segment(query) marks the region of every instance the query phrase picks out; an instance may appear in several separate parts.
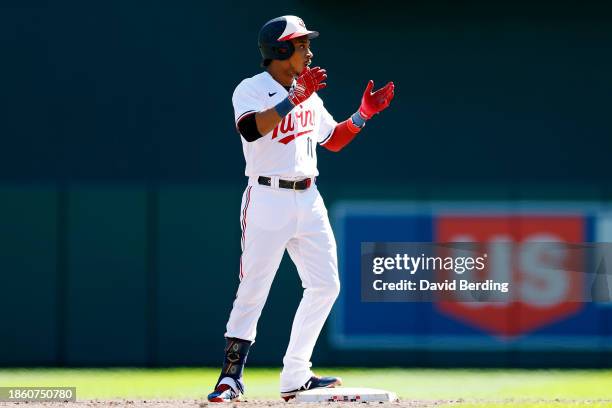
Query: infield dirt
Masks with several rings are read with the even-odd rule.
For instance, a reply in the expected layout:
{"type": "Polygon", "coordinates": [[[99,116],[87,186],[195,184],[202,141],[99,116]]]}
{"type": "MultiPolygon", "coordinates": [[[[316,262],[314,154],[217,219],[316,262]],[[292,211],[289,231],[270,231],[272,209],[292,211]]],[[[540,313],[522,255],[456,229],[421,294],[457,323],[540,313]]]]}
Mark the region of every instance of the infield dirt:
{"type": "Polygon", "coordinates": [[[474,399],[466,400],[462,399],[452,400],[402,400],[390,403],[344,403],[340,402],[310,403],[285,402],[281,400],[247,400],[239,402],[230,403],[210,404],[204,400],[190,399],[178,400],[144,400],[119,399],[115,400],[88,400],[73,402],[18,402],[12,403],[0,402],[0,407],[47,408],[57,408],[61,407],[76,408],[100,408],[104,407],[147,408],[172,408],[176,407],[205,408],[217,407],[222,408],[263,408],[268,407],[283,408],[356,408],[360,407],[369,408],[393,408],[464,407],[519,407],[523,406],[548,407],[570,407],[587,405],[593,407],[612,407],[612,400],[573,400],[557,399],[553,400],[539,399],[506,399],[494,400],[474,399]]]}
{"type": "Polygon", "coordinates": [[[239,402],[230,403],[210,404],[208,402],[200,400],[125,400],[95,400],[71,402],[32,402],[0,403],[0,407],[15,407],[32,408],[36,407],[55,408],[63,407],[74,408],[116,407],[137,408],[164,408],[177,407],[210,408],[216,407],[223,408],[246,408],[250,407],[259,408],[271,407],[280,408],[305,408],[326,407],[349,408],[368,407],[373,408],[436,407],[441,405],[460,401],[439,400],[435,401],[409,400],[402,400],[398,402],[388,403],[343,403],[339,402],[317,403],[308,403],[286,402],[279,400],[247,400],[239,402]]]}

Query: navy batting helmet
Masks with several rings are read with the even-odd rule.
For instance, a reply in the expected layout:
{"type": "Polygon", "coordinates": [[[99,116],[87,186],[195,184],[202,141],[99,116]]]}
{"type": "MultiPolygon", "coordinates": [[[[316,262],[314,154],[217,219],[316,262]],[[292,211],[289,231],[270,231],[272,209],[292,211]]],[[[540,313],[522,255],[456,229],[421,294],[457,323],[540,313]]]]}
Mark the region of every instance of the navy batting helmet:
{"type": "Polygon", "coordinates": [[[310,39],[318,37],[319,33],[315,31],[308,31],[302,19],[296,16],[288,15],[279,17],[273,19],[264,24],[259,33],[258,39],[260,52],[264,60],[285,60],[291,57],[294,51],[294,46],[290,40],[302,36],[308,36],[310,39]]]}

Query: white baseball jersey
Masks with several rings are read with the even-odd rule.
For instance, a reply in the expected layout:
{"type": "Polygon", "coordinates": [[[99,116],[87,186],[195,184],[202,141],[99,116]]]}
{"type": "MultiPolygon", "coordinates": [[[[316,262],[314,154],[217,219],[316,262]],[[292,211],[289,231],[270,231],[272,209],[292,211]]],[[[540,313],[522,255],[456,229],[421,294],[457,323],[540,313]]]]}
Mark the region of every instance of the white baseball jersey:
{"type": "MultiPolygon", "coordinates": [[[[270,132],[254,142],[248,142],[242,138],[243,151],[246,163],[245,176],[278,176],[288,178],[313,177],[318,175],[316,149],[316,144],[326,143],[337,123],[325,108],[321,99],[315,92],[308,99],[297,106],[270,132]]],[[[265,71],[250,78],[243,80],[235,89],[232,99],[236,124],[246,115],[272,108],[288,96],[288,91],[265,71]]]]}

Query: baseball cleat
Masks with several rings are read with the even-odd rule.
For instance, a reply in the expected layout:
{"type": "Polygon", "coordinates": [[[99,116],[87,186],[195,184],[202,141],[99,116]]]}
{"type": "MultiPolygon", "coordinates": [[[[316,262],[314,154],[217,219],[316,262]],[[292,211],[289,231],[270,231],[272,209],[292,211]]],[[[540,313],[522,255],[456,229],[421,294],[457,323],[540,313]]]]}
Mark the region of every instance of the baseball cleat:
{"type": "Polygon", "coordinates": [[[295,397],[299,392],[320,388],[333,388],[342,385],[342,380],[338,377],[326,377],[312,376],[304,385],[299,388],[295,390],[285,392],[281,392],[281,397],[286,401],[288,401],[295,397]]]}
{"type": "Polygon", "coordinates": [[[240,401],[240,397],[241,397],[240,393],[235,391],[232,387],[227,384],[219,384],[213,392],[208,395],[208,402],[236,402],[240,401]]]}

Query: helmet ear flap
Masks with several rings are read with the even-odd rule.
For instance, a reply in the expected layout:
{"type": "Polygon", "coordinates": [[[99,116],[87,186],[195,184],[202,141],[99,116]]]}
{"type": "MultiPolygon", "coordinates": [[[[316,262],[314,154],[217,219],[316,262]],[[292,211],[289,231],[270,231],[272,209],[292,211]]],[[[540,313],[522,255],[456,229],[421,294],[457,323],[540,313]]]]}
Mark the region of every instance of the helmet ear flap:
{"type": "Polygon", "coordinates": [[[280,60],[285,60],[290,58],[293,54],[295,50],[294,44],[290,41],[278,41],[273,44],[260,44],[260,49],[263,59],[280,60]]]}
{"type": "Polygon", "coordinates": [[[277,44],[274,48],[274,53],[276,54],[277,58],[274,59],[284,60],[289,59],[293,54],[295,50],[295,48],[294,44],[290,41],[282,41],[277,44]]]}

